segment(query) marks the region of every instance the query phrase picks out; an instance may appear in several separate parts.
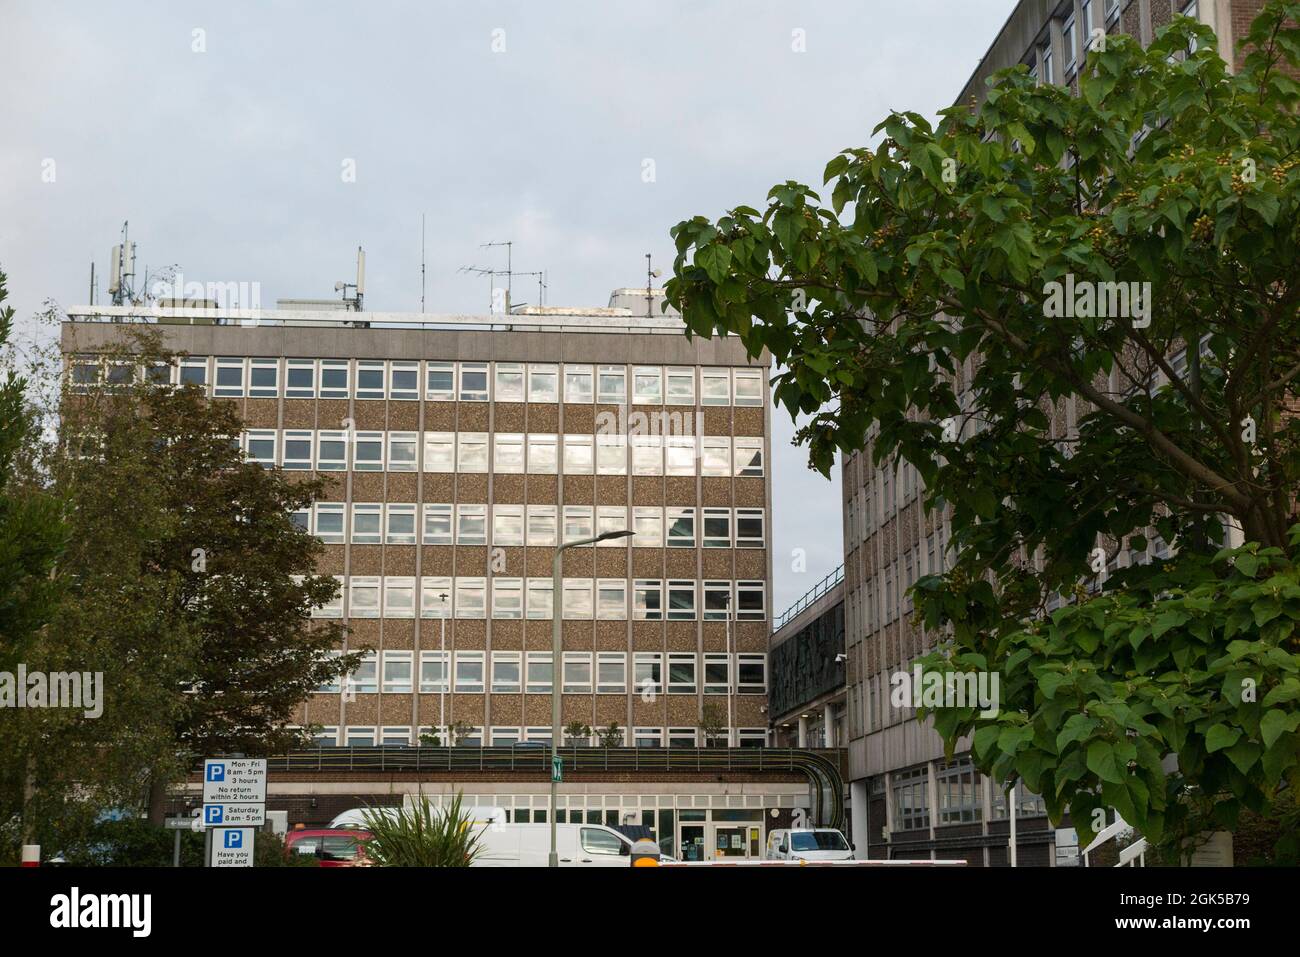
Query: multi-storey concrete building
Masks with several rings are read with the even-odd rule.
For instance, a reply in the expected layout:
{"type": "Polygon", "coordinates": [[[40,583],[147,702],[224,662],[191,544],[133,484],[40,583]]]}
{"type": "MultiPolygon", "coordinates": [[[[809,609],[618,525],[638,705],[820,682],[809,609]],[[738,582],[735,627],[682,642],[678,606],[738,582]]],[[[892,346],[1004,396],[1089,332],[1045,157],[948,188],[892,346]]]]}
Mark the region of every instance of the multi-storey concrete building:
{"type": "MultiPolygon", "coordinates": [[[[866,450],[843,458],[845,602],[851,821],[860,853],[864,847],[871,857],[918,858],[964,858],[973,864],[1000,865],[1009,862],[1007,795],[972,768],[966,742],[951,763],[945,762],[942,741],[930,727],[915,720],[915,709],[892,706],[890,676],[907,669],[934,641],[910,620],[912,605],[906,590],[922,575],[943,571],[949,532],[948,514],[927,512],[918,475],[911,466],[875,468],[869,442],[866,450]]],[[[1146,44],[1177,13],[1199,18],[1217,31],[1220,55],[1232,66],[1241,63],[1236,45],[1264,4],[1257,0],[1021,0],[956,100],[962,104],[981,101],[991,74],[1022,62],[1040,82],[1064,84],[1076,92],[1087,45],[1097,30],[1128,33],[1146,44]]],[[[1041,799],[1021,789],[1016,794],[1019,864],[1069,864],[1078,858],[1071,830],[1051,831],[1041,799]]],[[[1067,432],[1078,421],[1074,408],[1064,408],[1055,425],[1067,432]]]]}
{"type": "Polygon", "coordinates": [[[328,497],[295,519],[328,543],[321,570],[340,579],[340,597],[316,614],[347,622],[347,650],[368,649],[365,663],[352,679],[314,694],[297,715],[327,745],[442,742],[490,745],[551,740],[550,693],[555,674],[563,684],[563,721],[598,729],[616,725],[628,746],[764,745],[771,557],[767,370],[735,340],[687,340],[675,315],[647,319],[621,307],[460,317],[296,309],[261,312],[255,320],[202,308],[73,308],[62,343],[70,356],[93,355],[133,317],[155,322],[167,348],[184,354],[173,375],[235,405],[247,425],[241,441],[247,456],[270,467],[318,473],[334,481],[328,497]],[[636,532],[632,539],[567,551],[563,569],[563,662],[551,662],[552,558],[557,544],[620,528],[636,532]],[[706,741],[700,725],[706,713],[724,725],[706,741]]]}
{"type": "Polygon", "coordinates": [[[769,650],[769,706],[774,744],[781,746],[804,748],[844,748],[847,743],[846,728],[843,575],[840,567],[822,580],[775,620],[769,650]]]}

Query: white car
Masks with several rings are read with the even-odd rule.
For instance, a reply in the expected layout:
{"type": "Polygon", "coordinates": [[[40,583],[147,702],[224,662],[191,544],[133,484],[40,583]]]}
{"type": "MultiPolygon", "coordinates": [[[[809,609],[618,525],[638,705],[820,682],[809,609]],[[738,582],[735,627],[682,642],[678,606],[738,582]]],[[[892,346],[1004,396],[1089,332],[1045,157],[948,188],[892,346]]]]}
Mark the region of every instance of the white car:
{"type": "Polygon", "coordinates": [[[830,828],[804,828],[800,829],[777,829],[769,833],[765,858],[771,860],[836,861],[854,859],[854,848],[839,830],[830,828]]]}

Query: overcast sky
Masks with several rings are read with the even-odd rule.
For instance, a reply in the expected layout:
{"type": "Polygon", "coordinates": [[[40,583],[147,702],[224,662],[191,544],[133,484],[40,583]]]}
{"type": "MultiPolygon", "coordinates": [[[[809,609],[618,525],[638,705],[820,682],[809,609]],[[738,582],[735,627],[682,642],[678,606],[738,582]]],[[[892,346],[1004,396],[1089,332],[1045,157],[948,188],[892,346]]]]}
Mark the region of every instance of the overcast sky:
{"type": "MultiPolygon", "coordinates": [[[[434,313],[483,312],[489,304],[489,280],[457,273],[465,264],[505,268],[504,253],[479,244],[512,239],[516,271],[548,270],[551,305],[605,305],[611,288],[644,284],[646,252],[664,269],[671,267],[671,225],[743,203],[760,207],[770,186],[790,178],[820,186],[824,164],[843,147],[861,145],[890,108],[931,114],[952,102],[1015,4],[1013,0],[727,0],[723,2],[436,2],[126,3],[0,0],[0,263],[21,320],[50,298],[64,305],[86,303],[91,260],[97,264],[102,303],[108,255],[126,219],[137,248],[137,272],[177,264],[188,281],[259,283],[264,308],[278,297],[331,298],[335,280],[353,280],[356,246],[367,249],[367,307],[382,310],[419,310],[421,214],[427,215],[427,310],[434,313]]],[[[782,610],[842,561],[839,484],[809,472],[784,411],[774,411],[774,612],[782,610]],[[805,571],[794,570],[796,548],[805,552],[805,571]]],[[[518,279],[514,300],[536,301],[535,282],[518,279]]]]}

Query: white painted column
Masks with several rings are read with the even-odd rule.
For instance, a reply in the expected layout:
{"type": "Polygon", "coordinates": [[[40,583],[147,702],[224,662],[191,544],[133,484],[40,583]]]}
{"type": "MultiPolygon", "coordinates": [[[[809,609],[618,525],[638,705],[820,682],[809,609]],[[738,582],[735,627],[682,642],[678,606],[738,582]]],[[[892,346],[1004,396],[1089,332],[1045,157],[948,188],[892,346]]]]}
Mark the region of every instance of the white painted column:
{"type": "Polygon", "coordinates": [[[807,747],[807,740],[808,722],[806,718],[802,716],[798,718],[797,743],[798,748],[802,749],[807,747]]]}
{"type": "Polygon", "coordinates": [[[867,859],[870,836],[868,826],[868,791],[866,778],[850,782],[852,840],[855,846],[854,853],[855,859],[867,859]]]}
{"type": "Polygon", "coordinates": [[[833,719],[833,706],[828,703],[823,708],[823,715],[824,741],[823,746],[827,748],[831,748],[835,747],[835,737],[833,719]]]}

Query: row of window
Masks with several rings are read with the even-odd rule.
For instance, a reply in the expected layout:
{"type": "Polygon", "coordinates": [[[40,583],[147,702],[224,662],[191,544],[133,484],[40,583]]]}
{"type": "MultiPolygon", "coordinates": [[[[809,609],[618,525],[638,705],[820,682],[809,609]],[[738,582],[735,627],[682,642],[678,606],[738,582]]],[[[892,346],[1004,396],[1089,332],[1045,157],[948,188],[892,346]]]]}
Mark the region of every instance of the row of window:
{"type": "MultiPolygon", "coordinates": [[[[507,747],[525,742],[551,743],[551,727],[509,727],[493,726],[485,730],[482,726],[462,726],[440,729],[435,726],[418,726],[413,732],[410,726],[350,726],[341,729],[336,726],[320,726],[313,737],[317,747],[357,746],[411,746],[435,740],[451,745],[467,747],[507,747]]],[[[713,740],[707,740],[697,728],[685,727],[666,728],[634,727],[631,731],[631,747],[697,747],[701,745],[728,746],[726,733],[713,740]]],[[[731,735],[738,747],[764,747],[767,742],[767,730],[762,728],[736,728],[731,735]]],[[[589,738],[564,738],[564,744],[591,745],[597,741],[595,734],[589,738]]],[[[621,728],[617,746],[628,746],[628,728],[621,728]]],[[[536,822],[545,823],[545,810],[534,811],[536,822]]],[[[569,811],[575,824],[584,820],[580,811],[569,811]]],[[[516,820],[528,820],[526,810],[514,812],[525,816],[516,820]]],[[[599,812],[588,811],[586,819],[592,823],[591,816],[599,812]]]]}
{"type": "MultiPolygon", "coordinates": [[[[341,586],[337,599],[312,611],[315,618],[430,618],[486,619],[521,619],[549,620],[553,618],[553,578],[471,577],[336,576],[341,586]]],[[[564,578],[561,617],[568,620],[628,620],[630,593],[632,620],[765,620],[765,583],[760,580],[680,580],[564,578]]]]}
{"type": "MultiPolygon", "coordinates": [[[[1063,71],[1058,75],[1055,64],[1054,43],[1050,20],[1046,33],[1028,55],[1027,62],[1030,68],[1030,75],[1042,83],[1053,83],[1070,80],[1084,61],[1092,41],[1092,31],[1097,28],[1107,32],[1117,22],[1120,11],[1120,0],[1078,0],[1078,10],[1072,3],[1067,6],[1065,15],[1059,18],[1061,55],[1064,61],[1063,71]]],[[[1196,3],[1185,4],[1187,15],[1196,16],[1196,3]]]]}
{"type": "MultiPolygon", "coordinates": [[[[387,400],[400,401],[526,402],[569,403],[636,404],[648,405],[757,406],[764,405],[764,370],[758,368],[633,366],[577,364],[399,360],[218,357],[187,357],[172,366],[162,365],[138,372],[157,384],[209,386],[214,397],[387,400]]],[[[104,363],[96,356],[79,355],[71,361],[71,383],[74,390],[103,382],[124,384],[138,374],[135,366],[125,363],[104,363]]]]}
{"type": "Polygon", "coordinates": [[[762,437],[643,435],[573,435],[470,432],[426,432],[250,429],[241,434],[241,447],[249,461],[289,470],[469,473],[594,475],[638,475],[762,477],[764,473],[762,437]]]}
{"type": "MultiPolygon", "coordinates": [[[[551,651],[455,651],[421,651],[399,650],[367,654],[353,674],[315,689],[319,693],[445,693],[552,693],[554,677],[553,658],[551,651]]],[[[675,652],[634,652],[630,672],[627,652],[564,652],[562,660],[562,694],[700,694],[766,694],[766,655],[760,653],[742,654],[675,652]]]]}
{"type": "Polygon", "coordinates": [[[763,548],[765,544],[765,509],[744,508],[625,506],[486,504],[414,503],[351,503],[320,502],[290,514],[295,524],[329,544],[445,545],[492,546],[555,546],[558,540],[574,541],[613,531],[633,530],[632,539],[603,541],[599,547],[646,547],[763,548]]]}
{"type": "MultiPolygon", "coordinates": [[[[938,812],[936,824],[941,825],[975,823],[983,820],[985,800],[984,788],[990,786],[989,803],[992,820],[1007,818],[1007,793],[1002,787],[995,786],[975,769],[967,756],[948,763],[937,763],[934,770],[938,812]]],[[[893,772],[890,777],[894,815],[893,826],[895,830],[908,831],[928,829],[931,825],[931,811],[928,787],[930,770],[927,765],[904,771],[893,772]]],[[[1040,816],[1047,813],[1043,799],[1027,790],[1022,782],[1017,782],[1015,797],[1018,818],[1040,816]]]]}

